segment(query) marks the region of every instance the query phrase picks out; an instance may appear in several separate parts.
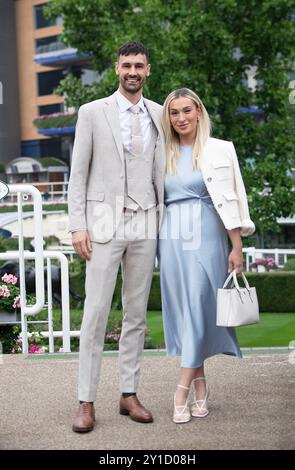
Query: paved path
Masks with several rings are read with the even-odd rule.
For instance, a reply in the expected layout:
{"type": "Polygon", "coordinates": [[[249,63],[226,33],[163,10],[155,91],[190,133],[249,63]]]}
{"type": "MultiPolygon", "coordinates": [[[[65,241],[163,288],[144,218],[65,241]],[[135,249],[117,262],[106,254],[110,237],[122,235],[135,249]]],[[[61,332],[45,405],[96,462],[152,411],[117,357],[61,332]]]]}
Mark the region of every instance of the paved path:
{"type": "Polygon", "coordinates": [[[104,357],[101,383],[99,387],[97,404],[97,425],[92,433],[81,435],[71,432],[71,426],[76,407],[77,355],[43,356],[4,355],[0,368],[0,449],[139,449],[188,450],[211,449],[295,449],[295,364],[290,364],[288,354],[281,351],[274,351],[270,354],[254,353],[245,355],[243,360],[222,356],[217,356],[206,361],[206,368],[210,390],[209,406],[211,412],[206,419],[195,419],[185,425],[175,425],[171,419],[173,394],[177,380],[178,359],[158,355],[144,355],[139,396],[143,403],[154,412],[155,423],[143,424],[132,422],[129,418],[118,414],[118,358],[112,355],[104,357]]]}

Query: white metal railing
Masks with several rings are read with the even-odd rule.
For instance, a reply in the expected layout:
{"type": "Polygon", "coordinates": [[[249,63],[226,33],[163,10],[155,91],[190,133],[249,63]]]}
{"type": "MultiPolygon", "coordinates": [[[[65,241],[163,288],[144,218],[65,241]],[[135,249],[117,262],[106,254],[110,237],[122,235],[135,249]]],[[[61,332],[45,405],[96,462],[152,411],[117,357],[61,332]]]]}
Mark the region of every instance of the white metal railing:
{"type": "Polygon", "coordinates": [[[21,305],[22,353],[28,353],[28,333],[27,329],[28,323],[44,323],[44,321],[32,321],[28,322],[27,317],[36,315],[45,307],[44,276],[44,256],[47,260],[48,319],[49,333],[50,337],[49,344],[49,351],[54,353],[53,334],[52,303],[51,259],[58,259],[61,267],[61,288],[63,343],[63,348],[64,352],[70,352],[69,287],[69,278],[68,261],[66,257],[63,253],[52,251],[48,252],[43,250],[42,198],[40,192],[34,186],[27,184],[19,184],[15,185],[8,185],[9,191],[17,195],[18,219],[18,235],[19,247],[18,251],[13,251],[0,253],[0,260],[18,260],[19,266],[20,300],[21,305]],[[23,199],[30,195],[32,199],[34,215],[34,252],[24,251],[23,218],[23,209],[22,211],[23,199]],[[34,305],[26,305],[26,298],[25,269],[25,260],[30,259],[35,260],[35,283],[36,301],[34,305]]]}
{"type": "MultiPolygon", "coordinates": [[[[15,252],[15,257],[19,259],[19,272],[20,292],[21,314],[21,324],[23,340],[22,349],[24,353],[28,353],[27,319],[27,315],[35,315],[41,311],[44,305],[44,271],[43,248],[42,206],[42,201],[40,192],[33,185],[20,184],[18,185],[8,185],[9,192],[17,194],[18,220],[18,232],[19,250],[15,252]],[[36,281],[35,285],[36,289],[36,301],[34,305],[26,305],[25,275],[24,248],[22,197],[29,194],[31,196],[33,204],[34,220],[34,233],[35,261],[36,281]]],[[[0,253],[2,255],[2,259],[7,259],[5,257],[6,253],[0,253]]]]}
{"type": "MultiPolygon", "coordinates": [[[[67,203],[67,195],[68,181],[61,181],[59,182],[35,182],[29,183],[8,185],[9,188],[14,187],[18,187],[22,186],[29,187],[33,187],[40,191],[41,197],[44,203],[67,203]]],[[[17,196],[16,192],[9,191],[11,192],[0,202],[0,206],[3,205],[15,205],[17,202],[17,196]]],[[[30,205],[33,203],[28,196],[26,199],[22,201],[23,205],[30,205]]],[[[31,195],[29,191],[25,192],[31,195]]]]}
{"type": "MultiPolygon", "coordinates": [[[[273,257],[277,266],[283,268],[287,261],[289,255],[295,255],[295,249],[280,249],[276,248],[270,249],[257,248],[253,247],[249,247],[247,248],[243,248],[243,252],[246,256],[246,271],[250,271],[250,264],[256,260],[265,257],[273,257]]],[[[72,246],[66,245],[62,246],[54,247],[54,250],[59,251],[70,257],[70,261],[72,262],[74,257],[76,254],[72,246]]],[[[159,268],[157,257],[155,260],[155,268],[159,268]]]]}
{"type": "Polygon", "coordinates": [[[281,268],[286,264],[289,255],[295,255],[295,249],[281,249],[275,248],[269,249],[250,247],[246,248],[243,248],[243,251],[246,255],[246,271],[250,271],[250,264],[254,262],[259,259],[266,257],[270,257],[274,258],[276,265],[281,268]]]}
{"type": "MultiPolygon", "coordinates": [[[[60,261],[61,273],[61,299],[62,321],[62,331],[59,337],[62,337],[64,352],[71,352],[70,345],[70,314],[69,291],[69,273],[67,257],[62,253],[54,251],[44,251],[43,255],[47,262],[47,305],[44,300],[41,310],[40,311],[47,307],[48,315],[47,321],[28,321],[25,317],[26,324],[48,323],[48,334],[42,331],[42,336],[49,337],[49,352],[54,353],[54,341],[55,333],[53,329],[53,312],[52,289],[51,260],[54,259],[60,261]]],[[[14,251],[8,251],[0,254],[0,260],[18,260],[19,258],[18,252],[14,251]]],[[[36,260],[36,252],[23,251],[24,260],[36,260]]],[[[29,334],[28,335],[26,327],[24,331],[22,326],[22,336],[23,344],[27,343],[29,334]]],[[[44,270],[40,275],[44,280],[44,270]]],[[[37,272],[36,270],[35,275],[36,283],[37,281],[37,272]]],[[[30,313],[25,316],[32,315],[30,313]]]]}

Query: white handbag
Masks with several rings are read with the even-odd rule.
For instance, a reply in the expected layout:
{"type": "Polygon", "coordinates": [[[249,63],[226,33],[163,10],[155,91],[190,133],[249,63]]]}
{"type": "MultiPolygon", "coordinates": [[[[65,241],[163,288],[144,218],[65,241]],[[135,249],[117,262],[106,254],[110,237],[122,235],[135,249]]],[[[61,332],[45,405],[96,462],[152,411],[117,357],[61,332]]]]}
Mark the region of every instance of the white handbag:
{"type": "Polygon", "coordinates": [[[259,322],[259,309],[256,291],[255,287],[250,287],[244,273],[241,273],[245,286],[245,288],[241,288],[238,283],[235,270],[233,270],[228,277],[225,282],[222,289],[219,288],[217,292],[217,326],[230,327],[253,324],[259,322]],[[234,284],[231,288],[226,288],[230,280],[233,280],[234,284]]]}

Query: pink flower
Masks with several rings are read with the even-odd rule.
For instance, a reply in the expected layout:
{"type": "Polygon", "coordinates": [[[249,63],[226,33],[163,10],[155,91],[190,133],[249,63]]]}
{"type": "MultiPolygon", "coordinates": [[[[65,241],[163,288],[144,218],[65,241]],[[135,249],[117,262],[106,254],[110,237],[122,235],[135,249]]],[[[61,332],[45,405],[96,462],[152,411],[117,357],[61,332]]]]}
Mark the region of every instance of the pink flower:
{"type": "Polygon", "coordinates": [[[38,348],[35,353],[38,354],[44,354],[46,351],[45,347],[38,347],[38,348]]]}
{"type": "Polygon", "coordinates": [[[5,285],[0,285],[0,296],[4,297],[8,297],[10,296],[10,292],[7,286],[5,285]]]}
{"type": "Polygon", "coordinates": [[[39,350],[39,346],[38,346],[34,344],[30,344],[29,347],[29,351],[28,349],[29,354],[34,354],[39,350]]]}
{"type": "Polygon", "coordinates": [[[19,308],[21,307],[20,300],[20,296],[16,296],[14,299],[13,308],[19,308]]]}
{"type": "Polygon", "coordinates": [[[9,274],[5,273],[2,277],[1,279],[6,283],[8,284],[12,284],[15,285],[17,282],[17,277],[12,274],[9,274]]]}
{"type": "Polygon", "coordinates": [[[45,347],[41,347],[35,344],[30,344],[29,347],[29,351],[28,349],[29,354],[42,354],[46,352],[46,348],[45,347]]]}
{"type": "Polygon", "coordinates": [[[21,353],[22,351],[23,350],[19,347],[15,348],[14,347],[11,351],[12,355],[13,354],[21,353]]]}
{"type": "Polygon", "coordinates": [[[275,262],[275,259],[271,257],[267,257],[266,260],[266,267],[269,268],[277,268],[277,266],[275,262]]]}

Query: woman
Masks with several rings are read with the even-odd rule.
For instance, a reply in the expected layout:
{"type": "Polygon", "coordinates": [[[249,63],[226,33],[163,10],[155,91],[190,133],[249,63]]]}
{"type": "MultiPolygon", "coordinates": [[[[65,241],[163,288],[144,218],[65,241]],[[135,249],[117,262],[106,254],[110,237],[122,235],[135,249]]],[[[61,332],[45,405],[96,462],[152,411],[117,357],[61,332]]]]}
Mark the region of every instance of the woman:
{"type": "Polygon", "coordinates": [[[234,328],[216,327],[216,302],[217,288],[222,287],[228,272],[235,269],[238,274],[243,270],[242,241],[240,237],[254,233],[255,227],[249,216],[247,198],[233,143],[210,137],[210,118],[200,98],[191,90],[184,88],[172,92],[165,101],[163,112],[163,124],[166,140],[165,216],[159,238],[159,250],[162,303],[165,339],[168,356],[181,356],[180,378],[174,397],[173,422],[178,423],[188,422],[193,417],[203,418],[209,414],[207,405],[208,391],[204,371],[204,359],[220,353],[241,357],[241,353],[236,337],[234,328]],[[190,409],[188,401],[189,390],[193,389],[194,400],[190,409]],[[228,236],[233,247],[228,255],[228,236]]]}

